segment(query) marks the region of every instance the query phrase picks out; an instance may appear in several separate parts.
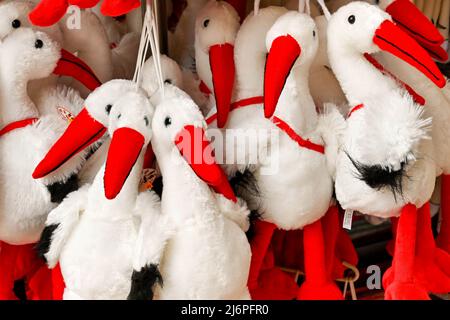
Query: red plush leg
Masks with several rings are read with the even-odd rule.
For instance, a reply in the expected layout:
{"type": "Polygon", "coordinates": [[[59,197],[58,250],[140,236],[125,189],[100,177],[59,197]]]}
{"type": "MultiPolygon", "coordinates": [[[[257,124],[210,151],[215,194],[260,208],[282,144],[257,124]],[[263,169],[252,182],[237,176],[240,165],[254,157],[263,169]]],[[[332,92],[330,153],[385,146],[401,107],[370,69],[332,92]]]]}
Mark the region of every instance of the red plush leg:
{"type": "Polygon", "coordinates": [[[18,300],[13,291],[15,277],[14,272],[15,266],[15,262],[17,258],[17,250],[14,250],[14,246],[12,246],[3,242],[0,242],[0,300],[18,300]]]}
{"type": "Polygon", "coordinates": [[[335,283],[330,278],[326,265],[326,251],[321,220],[304,227],[304,247],[305,281],[300,288],[298,294],[297,298],[301,300],[343,300],[343,295],[335,283]]]}
{"type": "Polygon", "coordinates": [[[423,282],[429,292],[438,293],[446,293],[450,292],[450,275],[445,272],[449,267],[444,260],[444,265],[441,267],[437,258],[438,252],[441,252],[440,259],[445,259],[446,252],[436,247],[435,241],[433,235],[431,221],[430,207],[428,203],[419,210],[418,217],[417,237],[416,264],[416,277],[417,281],[423,282]]]}
{"type": "Polygon", "coordinates": [[[258,279],[260,274],[264,259],[268,251],[269,246],[271,242],[272,237],[276,227],[275,225],[261,220],[257,220],[254,227],[255,229],[255,233],[251,242],[251,248],[252,254],[249,277],[248,284],[250,290],[258,288],[258,279]]]}
{"type": "Polygon", "coordinates": [[[53,296],[52,291],[52,282],[51,271],[46,265],[43,261],[38,261],[39,267],[36,272],[31,275],[27,277],[28,290],[27,291],[27,298],[30,300],[52,300],[53,296]]]}
{"type": "Polygon", "coordinates": [[[402,210],[399,221],[397,231],[394,260],[393,266],[394,280],[386,289],[385,296],[385,300],[425,300],[429,299],[427,292],[420,284],[414,281],[414,272],[417,226],[417,210],[414,205],[408,204],[402,210]]]}
{"type": "Polygon", "coordinates": [[[97,5],[100,1],[101,0],[68,0],[70,5],[74,5],[79,7],[82,9],[91,8],[97,5]]]}
{"type": "Polygon", "coordinates": [[[441,198],[441,222],[440,231],[438,236],[437,241],[438,246],[450,254],[450,175],[442,175],[441,198]]]}
{"type": "Polygon", "coordinates": [[[58,263],[52,271],[52,276],[53,296],[53,300],[63,300],[63,295],[65,287],[65,285],[61,271],[59,263],[58,263]]]}
{"type": "Polygon", "coordinates": [[[104,0],[101,7],[101,13],[106,16],[110,16],[115,17],[120,16],[126,14],[135,9],[139,7],[140,7],[140,0],[104,0]]]}
{"type": "Polygon", "coordinates": [[[68,0],[41,0],[41,2],[30,12],[29,17],[30,21],[35,25],[45,27],[50,26],[60,21],[63,17],[67,11],[68,7],[68,0]]]}

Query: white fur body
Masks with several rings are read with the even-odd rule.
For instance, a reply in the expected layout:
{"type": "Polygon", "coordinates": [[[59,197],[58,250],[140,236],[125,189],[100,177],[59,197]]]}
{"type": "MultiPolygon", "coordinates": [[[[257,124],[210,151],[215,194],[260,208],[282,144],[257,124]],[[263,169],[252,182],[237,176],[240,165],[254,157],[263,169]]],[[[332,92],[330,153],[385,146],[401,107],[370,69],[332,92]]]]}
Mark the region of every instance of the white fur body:
{"type": "Polygon", "coordinates": [[[83,154],[73,158],[55,172],[52,176],[39,180],[35,180],[31,177],[35,167],[67,127],[68,121],[59,114],[57,107],[63,107],[75,115],[81,108],[83,101],[74,90],[58,86],[48,89],[40,93],[35,104],[29,97],[27,91],[27,85],[30,79],[38,79],[46,76],[53,70],[58,54],[59,48],[48,36],[42,33],[23,28],[8,36],[0,47],[0,60],[3,64],[0,73],[1,82],[0,91],[2,92],[0,102],[2,109],[0,116],[1,128],[13,122],[30,118],[40,118],[34,124],[13,131],[0,138],[1,165],[0,170],[1,205],[0,212],[0,239],[13,244],[25,244],[37,241],[44,226],[46,215],[56,204],[51,203],[50,193],[45,186],[57,182],[64,182],[71,176],[76,173],[83,162],[83,154]],[[40,38],[45,46],[33,53],[35,38],[40,38]],[[36,59],[42,63],[41,68],[35,68],[36,59]],[[22,196],[25,189],[28,196],[22,196]]]}
{"type": "Polygon", "coordinates": [[[245,235],[239,225],[225,217],[220,211],[216,198],[206,184],[200,180],[185,162],[180,162],[175,168],[171,159],[161,159],[165,164],[160,165],[164,179],[164,189],[162,199],[162,214],[169,216],[172,223],[172,228],[176,230],[168,242],[160,266],[164,282],[163,288],[155,294],[155,299],[248,299],[247,280],[251,254],[249,245],[245,235]]]}
{"type": "Polygon", "coordinates": [[[428,155],[432,154],[432,145],[428,135],[432,120],[425,116],[422,107],[414,103],[411,97],[392,79],[384,75],[365,59],[359,49],[371,53],[377,52],[370,35],[384,21],[390,19],[389,15],[376,8],[363,3],[355,3],[355,7],[343,7],[336,13],[337,17],[330,20],[328,32],[328,48],[330,63],[352,107],[363,104],[363,108],[355,111],[347,120],[348,125],[338,159],[336,181],[335,185],[337,198],[344,209],[356,210],[366,214],[382,217],[397,216],[404,205],[410,203],[420,207],[430,199],[434,186],[436,173],[434,159],[428,155]],[[407,162],[402,180],[403,195],[396,195],[387,187],[379,189],[371,188],[358,177],[358,172],[348,156],[365,165],[379,165],[390,170],[399,171],[402,162],[407,162]],[[349,32],[343,29],[338,37],[332,29],[343,28],[347,24],[348,10],[352,10],[358,20],[364,14],[365,18],[358,30],[349,32]],[[354,44],[357,39],[361,39],[360,43],[354,44]],[[363,41],[361,37],[367,37],[363,41]]]}

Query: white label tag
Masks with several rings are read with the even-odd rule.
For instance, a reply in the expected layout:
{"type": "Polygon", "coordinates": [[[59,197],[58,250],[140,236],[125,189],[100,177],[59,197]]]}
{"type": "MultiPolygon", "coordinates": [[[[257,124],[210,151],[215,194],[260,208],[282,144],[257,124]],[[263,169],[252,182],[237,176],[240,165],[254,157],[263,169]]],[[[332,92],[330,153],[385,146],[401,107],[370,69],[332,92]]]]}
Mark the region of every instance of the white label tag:
{"type": "Polygon", "coordinates": [[[346,210],[345,213],[343,223],[343,228],[349,230],[353,229],[352,228],[352,220],[354,211],[352,210],[346,210]]]}

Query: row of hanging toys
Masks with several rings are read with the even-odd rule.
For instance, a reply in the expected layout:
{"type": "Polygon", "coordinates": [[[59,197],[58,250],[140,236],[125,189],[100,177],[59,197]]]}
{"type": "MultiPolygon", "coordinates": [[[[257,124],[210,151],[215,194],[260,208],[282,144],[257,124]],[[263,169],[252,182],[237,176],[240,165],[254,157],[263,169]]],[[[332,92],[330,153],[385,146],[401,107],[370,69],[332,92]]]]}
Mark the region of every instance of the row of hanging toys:
{"type": "MultiPolygon", "coordinates": [[[[428,293],[449,293],[449,274],[450,260],[447,252],[436,247],[431,228],[429,202],[435,183],[435,174],[445,172],[445,163],[440,160],[447,143],[437,146],[443,137],[448,137],[448,125],[440,125],[440,117],[448,117],[448,102],[445,98],[445,80],[430,56],[438,57],[433,52],[440,50],[443,39],[435,28],[410,1],[385,1],[381,6],[390,16],[377,7],[358,2],[349,4],[339,10],[330,18],[328,30],[328,49],[331,66],[341,85],[352,107],[348,115],[348,137],[344,141],[337,165],[336,192],[338,201],[347,210],[380,217],[391,217],[400,216],[396,229],[393,265],[384,275],[383,284],[386,291],[385,299],[429,299],[428,293]],[[356,52],[353,56],[343,53],[342,47],[347,47],[356,52]],[[386,61],[387,71],[376,59],[386,61]],[[355,67],[364,81],[354,75],[355,67]],[[365,39],[374,39],[361,46],[365,39]],[[388,57],[383,51],[395,55],[388,57]],[[358,55],[364,58],[358,63],[358,55]],[[361,21],[372,21],[371,25],[361,21]],[[426,103],[430,105],[425,108],[421,107],[426,103]],[[396,71],[395,76],[388,71],[396,71]],[[359,28],[357,32],[352,27],[359,28]]],[[[442,215],[445,221],[448,194],[444,193],[442,204],[442,215]]],[[[446,233],[444,222],[441,228],[441,235],[446,233]]]]}
{"type": "Polygon", "coordinates": [[[42,219],[53,208],[60,203],[67,194],[78,188],[77,179],[78,167],[83,161],[83,155],[73,159],[52,178],[34,181],[29,173],[39,157],[46,152],[68,124],[72,116],[77,114],[82,107],[83,101],[79,93],[69,87],[58,83],[59,76],[69,76],[81,82],[88,90],[93,90],[101,84],[92,70],[81,60],[60,47],[62,40],[56,36],[61,32],[58,26],[40,31],[30,27],[23,19],[30,8],[28,2],[12,1],[1,4],[0,13],[7,15],[1,19],[12,19],[4,25],[9,27],[2,30],[2,37],[1,59],[3,67],[2,86],[12,94],[2,97],[1,129],[0,136],[3,151],[1,168],[2,202],[0,233],[0,299],[24,299],[49,299],[53,297],[52,287],[58,286],[61,282],[61,278],[53,275],[42,260],[38,256],[35,245],[44,226],[42,219]],[[23,285],[14,286],[17,280],[23,285]]]}
{"type": "MultiPolygon", "coordinates": [[[[303,162],[296,157],[312,156],[303,170],[298,170],[298,179],[291,180],[278,174],[268,177],[261,174],[261,168],[250,171],[247,165],[225,165],[239,194],[245,199],[260,217],[256,220],[252,240],[252,263],[249,282],[249,288],[254,299],[292,299],[298,297],[302,299],[342,299],[342,294],[331,279],[343,277],[344,268],[341,260],[350,261],[356,265],[357,255],[347,234],[340,228],[337,210],[334,205],[328,211],[332,194],[332,178],[328,172],[323,141],[318,129],[296,128],[304,132],[310,130],[307,134],[314,143],[309,140],[305,143],[302,137],[285,122],[303,123],[302,116],[313,117],[306,123],[318,123],[316,109],[310,97],[303,102],[295,101],[294,105],[279,108],[280,112],[265,118],[262,108],[264,102],[263,87],[266,56],[270,48],[266,48],[266,35],[281,16],[289,15],[285,8],[279,7],[259,8],[259,1],[255,2],[255,9],[239,28],[239,17],[230,6],[223,2],[212,1],[197,16],[195,42],[197,73],[210,92],[214,92],[216,107],[207,119],[209,126],[224,129],[241,129],[276,130],[293,154],[281,155],[283,166],[289,163],[296,164],[303,162]],[[305,229],[305,252],[306,283],[299,289],[293,276],[287,274],[275,265],[272,244],[273,234],[277,228],[288,230],[305,229]],[[295,114],[296,120],[286,115],[286,121],[280,120],[285,109],[299,108],[296,104],[305,104],[295,114]],[[249,176],[255,180],[251,182],[255,188],[242,187],[242,181],[249,176]],[[284,192],[273,191],[274,186],[283,187],[284,192]],[[305,187],[301,181],[317,181],[305,187]],[[284,185],[278,181],[295,181],[295,185],[288,183],[284,185]],[[299,210],[299,194],[304,201],[299,210]],[[292,199],[286,199],[285,194],[293,194],[292,199]],[[320,174],[314,171],[321,167],[320,174]],[[308,176],[312,171],[316,177],[308,176]],[[265,208],[259,213],[258,208],[265,208]]],[[[321,120],[333,124],[331,118],[339,118],[337,110],[334,115],[329,114],[321,120]]],[[[296,252],[301,250],[301,244],[297,243],[290,249],[296,252]]],[[[293,254],[282,248],[278,251],[285,256],[293,254]]],[[[307,15],[298,13],[302,18],[312,19],[307,15]]],[[[278,75],[270,74],[269,78],[278,79],[278,75]]],[[[301,93],[308,97],[309,92],[301,93]]],[[[270,61],[279,61],[276,57],[270,61]]],[[[301,70],[307,75],[308,70],[301,70]]]]}

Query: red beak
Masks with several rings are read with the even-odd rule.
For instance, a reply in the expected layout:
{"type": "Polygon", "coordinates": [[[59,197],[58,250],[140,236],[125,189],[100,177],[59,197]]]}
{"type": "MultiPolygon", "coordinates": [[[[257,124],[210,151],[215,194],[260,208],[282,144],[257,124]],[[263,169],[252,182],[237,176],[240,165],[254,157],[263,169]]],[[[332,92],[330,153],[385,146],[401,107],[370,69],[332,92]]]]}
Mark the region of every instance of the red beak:
{"type": "Polygon", "coordinates": [[[223,128],[227,122],[230,109],[235,77],[234,46],[227,43],[225,44],[211,46],[209,54],[211,70],[217,109],[217,123],[219,128],[223,128]]]}
{"type": "Polygon", "coordinates": [[[438,86],[438,87],[443,88],[447,82],[437,66],[426,51],[412,38],[390,21],[386,20],[380,26],[375,33],[373,40],[376,45],[381,49],[394,55],[408,63],[420,71],[438,86]]]}
{"type": "Polygon", "coordinates": [[[201,179],[213,188],[216,192],[221,194],[231,201],[236,202],[237,200],[224,172],[221,168],[215,161],[213,150],[202,128],[190,125],[185,127],[177,136],[175,140],[175,143],[180,152],[196,174],[201,179]]]}
{"type": "Polygon", "coordinates": [[[47,175],[56,170],[78,153],[102,137],[106,131],[106,128],[99,122],[92,118],[86,109],[83,109],[75,119],[71,123],[64,133],[52,147],[42,161],[37,166],[33,173],[33,178],[38,179],[47,175]]]}
{"type": "Polygon", "coordinates": [[[446,61],[448,58],[448,54],[441,46],[445,39],[429,19],[409,0],[395,0],[386,8],[386,12],[390,14],[397,25],[405,31],[421,45],[435,58],[439,60],[446,61]]]}
{"type": "Polygon", "coordinates": [[[53,25],[58,22],[63,18],[67,11],[68,7],[68,0],[41,0],[39,4],[29,13],[29,18],[33,25],[44,27],[47,27],[53,25]]]}
{"type": "Polygon", "coordinates": [[[107,199],[111,200],[115,199],[122,189],[131,171],[136,163],[143,148],[144,147],[145,139],[139,132],[129,128],[120,128],[114,132],[109,149],[105,167],[104,182],[105,195],[107,199]]]}
{"type": "Polygon", "coordinates": [[[80,59],[66,50],[62,49],[61,52],[61,57],[57,64],[56,68],[53,72],[55,75],[72,77],[80,82],[87,88],[92,91],[101,85],[101,82],[96,76],[92,69],[85,63],[80,59]]]}
{"type": "Polygon", "coordinates": [[[106,16],[110,16],[115,17],[123,15],[128,13],[133,10],[141,6],[140,0],[104,0],[101,7],[101,13],[106,16]]]}
{"type": "Polygon", "coordinates": [[[301,53],[301,48],[297,41],[290,35],[277,37],[273,42],[267,58],[264,83],[264,113],[266,118],[271,118],[275,112],[278,101],[284,87],[286,81],[296,60],[297,60],[301,53]]]}

